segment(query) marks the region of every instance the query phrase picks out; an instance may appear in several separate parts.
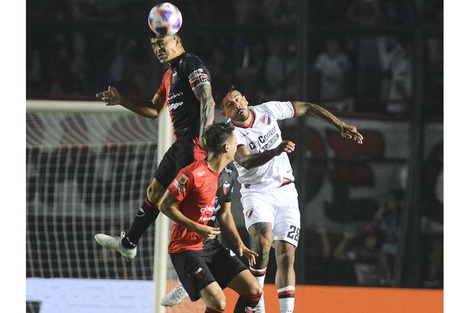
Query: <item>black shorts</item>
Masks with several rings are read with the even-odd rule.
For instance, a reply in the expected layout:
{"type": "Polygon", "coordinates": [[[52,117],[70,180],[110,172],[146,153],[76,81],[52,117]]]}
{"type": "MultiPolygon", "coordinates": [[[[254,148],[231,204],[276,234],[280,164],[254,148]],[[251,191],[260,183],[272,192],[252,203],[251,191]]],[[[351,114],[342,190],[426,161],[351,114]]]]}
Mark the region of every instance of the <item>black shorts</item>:
{"type": "Polygon", "coordinates": [[[179,140],[175,141],[164,155],[156,170],[155,178],[164,188],[168,187],[181,169],[196,161],[202,160],[206,157],[206,153],[204,151],[199,145],[198,138],[191,139],[179,140]]]}
{"type": "Polygon", "coordinates": [[[247,270],[246,266],[238,257],[235,253],[219,244],[219,245],[209,250],[186,251],[179,253],[170,254],[171,261],[180,280],[192,301],[196,301],[201,298],[200,291],[213,282],[217,281],[221,288],[225,289],[232,279],[243,270],[247,270]]]}

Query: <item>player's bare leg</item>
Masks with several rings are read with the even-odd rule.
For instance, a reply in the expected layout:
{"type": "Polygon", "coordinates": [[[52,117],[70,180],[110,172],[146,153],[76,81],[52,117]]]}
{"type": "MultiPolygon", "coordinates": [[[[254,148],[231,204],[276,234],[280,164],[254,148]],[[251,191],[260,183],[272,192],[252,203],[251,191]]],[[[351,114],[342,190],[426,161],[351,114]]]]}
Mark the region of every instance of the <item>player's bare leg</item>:
{"type": "Polygon", "coordinates": [[[295,246],[285,241],[280,240],[276,240],[274,244],[277,268],[275,280],[275,284],[277,288],[280,308],[281,313],[293,312],[295,299],[295,288],[296,278],[294,266],[295,258],[295,246]]]}
{"type": "Polygon", "coordinates": [[[239,298],[235,306],[234,313],[239,313],[252,312],[258,303],[262,296],[263,291],[261,286],[253,276],[248,270],[245,270],[236,275],[228,285],[228,287],[235,291],[239,294],[239,298]]]}
{"type": "MultiPolygon", "coordinates": [[[[269,253],[271,248],[272,242],[272,227],[270,223],[262,222],[253,224],[248,231],[253,241],[254,251],[258,253],[255,265],[250,267],[250,270],[256,278],[261,286],[264,287],[264,283],[266,274],[267,267],[269,260],[269,253]]],[[[262,296],[255,310],[256,313],[265,313],[264,296],[262,296]]]]}
{"type": "Polygon", "coordinates": [[[156,219],[159,213],[158,204],[163,195],[166,190],[163,186],[154,179],[147,189],[146,197],[141,207],[136,214],[133,222],[128,231],[123,231],[120,236],[112,236],[101,233],[95,235],[95,240],[104,247],[117,250],[119,252],[125,257],[130,259],[135,257],[137,253],[137,246],[138,242],[148,228],[156,219]]]}

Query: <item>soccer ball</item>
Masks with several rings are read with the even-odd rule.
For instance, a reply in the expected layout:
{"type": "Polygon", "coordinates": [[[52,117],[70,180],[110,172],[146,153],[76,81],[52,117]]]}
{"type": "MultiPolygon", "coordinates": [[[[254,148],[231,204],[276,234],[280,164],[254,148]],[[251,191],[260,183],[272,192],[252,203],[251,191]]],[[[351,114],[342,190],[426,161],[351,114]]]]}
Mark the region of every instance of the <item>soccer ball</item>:
{"type": "Polygon", "coordinates": [[[182,26],[182,15],[179,9],[174,5],[168,2],[164,2],[153,7],[150,11],[148,17],[148,24],[151,30],[155,33],[159,35],[168,35],[170,36],[176,34],[182,26]]]}

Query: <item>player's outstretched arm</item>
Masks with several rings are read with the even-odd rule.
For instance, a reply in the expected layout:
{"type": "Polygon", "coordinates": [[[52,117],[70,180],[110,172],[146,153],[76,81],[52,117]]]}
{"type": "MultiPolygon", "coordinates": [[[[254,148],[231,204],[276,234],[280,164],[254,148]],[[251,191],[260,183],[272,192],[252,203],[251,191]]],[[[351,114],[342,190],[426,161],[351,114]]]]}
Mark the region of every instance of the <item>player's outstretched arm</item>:
{"type": "Polygon", "coordinates": [[[237,247],[238,249],[239,256],[243,256],[247,257],[250,266],[254,265],[256,262],[257,253],[249,249],[243,242],[237,230],[233,217],[231,210],[231,203],[224,203],[222,208],[217,215],[217,218],[221,227],[224,232],[237,247]]]}
{"type": "Polygon", "coordinates": [[[350,139],[352,139],[361,145],[363,142],[363,137],[357,130],[355,126],[349,125],[345,123],[338,118],[333,114],[326,109],[318,105],[309,102],[293,101],[297,116],[308,115],[312,115],[332,125],[338,129],[343,137],[350,139]]]}
{"type": "Polygon", "coordinates": [[[292,141],[284,140],[276,148],[264,151],[265,152],[251,154],[249,150],[244,146],[239,146],[235,155],[235,161],[242,166],[247,169],[263,165],[269,161],[276,156],[277,156],[284,152],[288,153],[292,153],[295,149],[295,145],[292,141]]]}
{"type": "Polygon", "coordinates": [[[141,100],[131,99],[121,95],[115,87],[109,86],[107,90],[96,94],[96,97],[101,100],[104,101],[107,106],[120,105],[130,110],[135,113],[145,117],[152,118],[157,118],[160,114],[164,107],[166,100],[165,98],[155,94],[154,98],[151,101],[147,100],[141,100]]]}

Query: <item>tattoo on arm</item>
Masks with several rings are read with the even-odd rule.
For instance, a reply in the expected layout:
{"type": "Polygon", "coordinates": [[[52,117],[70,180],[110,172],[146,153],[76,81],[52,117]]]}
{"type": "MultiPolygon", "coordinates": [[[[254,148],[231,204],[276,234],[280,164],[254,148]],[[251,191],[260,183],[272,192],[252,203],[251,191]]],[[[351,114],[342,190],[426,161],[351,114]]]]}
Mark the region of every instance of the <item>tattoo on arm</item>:
{"type": "Polygon", "coordinates": [[[212,96],[212,90],[210,84],[201,84],[193,89],[195,95],[200,102],[201,106],[200,111],[201,118],[200,133],[201,138],[203,131],[206,126],[211,124],[214,122],[214,118],[215,102],[212,96]]]}
{"type": "Polygon", "coordinates": [[[342,122],[334,115],[326,109],[318,105],[306,102],[303,102],[302,105],[306,107],[305,114],[308,115],[312,115],[319,119],[320,119],[340,129],[341,129],[342,122]]]}

